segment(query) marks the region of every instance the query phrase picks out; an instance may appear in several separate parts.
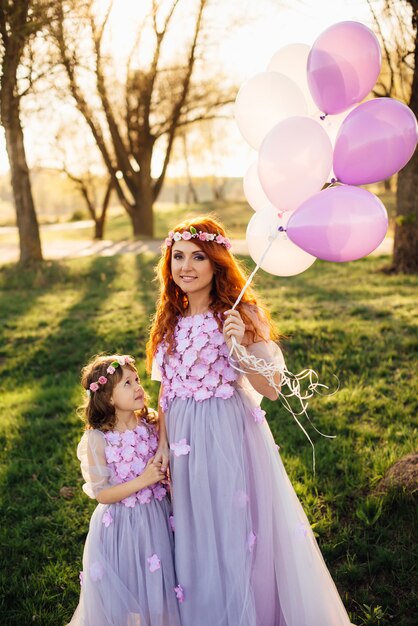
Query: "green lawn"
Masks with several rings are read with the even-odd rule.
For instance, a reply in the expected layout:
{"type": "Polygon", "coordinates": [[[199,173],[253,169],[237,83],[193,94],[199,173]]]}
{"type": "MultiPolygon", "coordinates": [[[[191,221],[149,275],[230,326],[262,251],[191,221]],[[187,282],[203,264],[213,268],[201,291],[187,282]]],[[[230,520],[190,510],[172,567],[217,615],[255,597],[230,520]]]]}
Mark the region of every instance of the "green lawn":
{"type": "MultiPolygon", "coordinates": [[[[413,571],[414,519],[416,503],[411,495],[393,492],[381,498],[373,495],[377,482],[397,459],[417,448],[416,422],[418,390],[415,356],[417,352],[417,277],[387,275],[382,271],[389,259],[374,256],[348,265],[319,262],[300,276],[284,280],[259,271],[255,281],[280,329],[288,366],[293,372],[309,365],[318,371],[321,381],[333,383],[332,373],[339,375],[340,389],[336,395],[314,399],[309,412],[319,430],[338,436],[334,441],[322,439],[311,430],[316,443],[317,477],[313,479],[310,445],[279,402],[263,404],[292,481],[313,526],[328,565],[355,625],[412,626],[416,623],[413,571]]],[[[94,503],[84,495],[75,450],[83,428],[75,410],[82,399],[78,384],[80,368],[95,351],[120,351],[134,354],[144,377],[144,349],[151,315],[155,305],[156,285],[152,282],[155,257],[126,255],[109,258],[93,258],[46,264],[42,270],[22,271],[14,266],[0,268],[0,390],[2,402],[0,475],[1,487],[1,587],[0,610],[2,625],[62,626],[71,617],[78,599],[82,549],[94,503]],[[62,487],[74,487],[74,496],[67,499],[59,494],[62,487]]],[[[155,406],[158,384],[144,380],[155,406]]]]}

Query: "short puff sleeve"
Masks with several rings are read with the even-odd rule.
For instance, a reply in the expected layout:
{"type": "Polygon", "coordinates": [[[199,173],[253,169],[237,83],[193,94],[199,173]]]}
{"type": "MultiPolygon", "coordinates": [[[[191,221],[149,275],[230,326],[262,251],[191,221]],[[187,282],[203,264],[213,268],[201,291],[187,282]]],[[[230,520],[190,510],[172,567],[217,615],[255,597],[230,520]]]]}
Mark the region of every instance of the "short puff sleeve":
{"type": "Polygon", "coordinates": [[[95,499],[101,490],[110,486],[109,482],[110,470],[106,462],[105,451],[106,441],[103,433],[96,429],[89,429],[83,435],[77,447],[77,456],[80,462],[82,475],[86,482],[83,486],[83,490],[90,498],[95,499]]]}

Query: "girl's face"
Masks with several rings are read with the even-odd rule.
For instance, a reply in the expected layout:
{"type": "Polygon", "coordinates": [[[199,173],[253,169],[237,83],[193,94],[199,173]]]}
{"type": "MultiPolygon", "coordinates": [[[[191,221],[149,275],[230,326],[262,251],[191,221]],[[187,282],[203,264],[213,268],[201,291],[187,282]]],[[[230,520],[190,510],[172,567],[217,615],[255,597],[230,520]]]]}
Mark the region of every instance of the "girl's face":
{"type": "Polygon", "coordinates": [[[188,295],[206,291],[210,294],[214,272],[212,263],[204,251],[195,244],[190,241],[173,242],[171,254],[171,272],[175,283],[188,295]]]}
{"type": "Polygon", "coordinates": [[[141,386],[137,372],[127,367],[122,367],[123,371],[123,374],[121,379],[113,389],[112,398],[112,402],[115,408],[116,412],[128,412],[142,409],[144,406],[144,390],[141,386]]]}

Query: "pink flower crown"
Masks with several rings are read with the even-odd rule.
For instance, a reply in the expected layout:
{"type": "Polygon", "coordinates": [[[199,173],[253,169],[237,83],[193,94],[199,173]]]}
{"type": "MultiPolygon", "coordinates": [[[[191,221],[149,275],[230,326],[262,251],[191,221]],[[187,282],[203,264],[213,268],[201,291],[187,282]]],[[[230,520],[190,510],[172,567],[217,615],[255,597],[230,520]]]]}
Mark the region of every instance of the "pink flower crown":
{"type": "MultiPolygon", "coordinates": [[[[106,372],[110,375],[114,373],[118,367],[123,366],[127,364],[132,364],[136,362],[132,357],[128,356],[118,356],[107,368],[106,372]]],[[[90,397],[92,392],[96,392],[100,387],[104,385],[108,382],[108,378],[105,376],[100,376],[98,380],[94,382],[90,383],[89,387],[86,391],[88,397],[90,397]]]]}
{"type": "Polygon", "coordinates": [[[173,241],[188,240],[195,238],[199,239],[201,241],[212,241],[219,244],[224,245],[228,251],[232,246],[230,240],[222,235],[208,232],[198,231],[191,225],[190,229],[182,232],[174,231],[170,231],[167,238],[165,240],[165,244],[168,248],[172,245],[173,241]]]}

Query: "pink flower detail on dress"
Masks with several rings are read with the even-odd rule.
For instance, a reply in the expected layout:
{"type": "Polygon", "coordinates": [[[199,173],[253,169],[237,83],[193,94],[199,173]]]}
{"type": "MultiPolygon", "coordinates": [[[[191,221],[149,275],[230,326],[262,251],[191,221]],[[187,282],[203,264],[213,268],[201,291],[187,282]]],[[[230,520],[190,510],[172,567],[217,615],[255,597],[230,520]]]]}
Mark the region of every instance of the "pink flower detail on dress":
{"type": "Polygon", "coordinates": [[[258,423],[262,423],[266,414],[265,410],[260,409],[262,408],[258,406],[251,411],[251,415],[253,416],[255,422],[258,423]]]}
{"type": "Polygon", "coordinates": [[[147,427],[142,425],[139,425],[135,430],[136,432],[142,439],[147,440],[149,439],[149,432],[147,427]]]}
{"type": "Polygon", "coordinates": [[[216,333],[215,331],[211,337],[211,344],[215,346],[221,346],[225,341],[223,335],[223,334],[218,331],[216,333]]]}
{"type": "Polygon", "coordinates": [[[202,387],[196,391],[193,395],[194,399],[197,401],[203,401],[213,396],[213,392],[207,388],[206,387],[202,387]]]}
{"type": "Polygon", "coordinates": [[[153,493],[152,495],[152,490],[149,488],[145,488],[141,490],[140,490],[137,495],[138,502],[141,504],[149,504],[151,500],[153,493]]]}
{"type": "Polygon", "coordinates": [[[170,365],[166,364],[165,367],[165,374],[167,378],[171,380],[173,378],[174,374],[174,370],[170,365]]]}
{"type": "Polygon", "coordinates": [[[122,479],[126,479],[126,478],[131,470],[131,464],[127,462],[121,462],[116,466],[116,470],[118,474],[122,479]]]}
{"type": "Polygon", "coordinates": [[[149,439],[149,449],[151,453],[153,453],[157,450],[158,446],[158,440],[156,436],[155,435],[151,435],[149,439]]]}
{"type": "Polygon", "coordinates": [[[182,354],[188,347],[190,343],[190,342],[187,336],[186,338],[178,340],[177,343],[177,351],[182,354]]]}
{"type": "Polygon", "coordinates": [[[151,555],[153,556],[147,558],[147,561],[149,565],[149,569],[152,574],[154,572],[161,568],[160,560],[156,554],[151,555]]]}
{"type": "Polygon", "coordinates": [[[174,589],[177,599],[179,603],[183,603],[184,601],[184,589],[180,586],[182,585],[177,585],[174,589]]]}
{"type": "Polygon", "coordinates": [[[207,364],[199,363],[197,363],[192,367],[190,371],[190,375],[200,380],[208,374],[208,368],[207,364]]]}
{"type": "Polygon", "coordinates": [[[184,438],[175,443],[170,444],[170,449],[173,450],[175,456],[178,457],[182,455],[186,455],[190,453],[191,447],[187,444],[187,440],[184,438]]]}
{"type": "Polygon", "coordinates": [[[105,447],[105,456],[108,463],[115,463],[119,462],[120,458],[120,451],[119,449],[115,447],[110,445],[105,447]]]}
{"type": "Polygon", "coordinates": [[[123,460],[128,462],[131,461],[135,451],[132,445],[125,445],[121,450],[121,456],[123,460]]]}
{"type": "Polygon", "coordinates": [[[252,553],[255,545],[256,539],[256,535],[251,531],[248,536],[247,543],[248,549],[250,553],[252,553]]]}
{"type": "Polygon", "coordinates": [[[100,376],[98,380],[98,383],[101,385],[103,385],[107,383],[107,378],[104,376],[100,376]]]}
{"type": "Polygon", "coordinates": [[[202,333],[198,335],[198,336],[194,338],[193,343],[193,348],[194,348],[198,351],[202,349],[208,342],[209,338],[207,334],[206,333],[202,333]]]}
{"type": "Polygon", "coordinates": [[[84,573],[85,572],[81,571],[80,570],[79,575],[80,586],[83,586],[84,573]]]}
{"type": "Polygon", "coordinates": [[[132,470],[135,475],[137,476],[141,474],[145,468],[146,464],[143,458],[137,458],[135,459],[134,459],[131,465],[132,470]]]}
{"type": "Polygon", "coordinates": [[[163,499],[166,495],[166,490],[161,483],[158,483],[152,487],[153,494],[155,499],[159,501],[163,500],[163,499]]]}
{"type": "Polygon", "coordinates": [[[140,441],[136,446],[136,450],[138,454],[143,455],[144,455],[148,454],[149,450],[149,443],[146,441],[140,441]]]}
{"type": "Polygon", "coordinates": [[[121,435],[122,439],[124,443],[130,446],[134,446],[136,442],[135,437],[135,433],[131,430],[125,430],[121,435]]]}
{"type": "Polygon", "coordinates": [[[214,331],[219,330],[218,324],[216,320],[212,315],[206,317],[202,326],[202,330],[207,331],[205,332],[211,333],[214,331]]]}
{"type": "Polygon", "coordinates": [[[232,367],[228,366],[226,366],[222,372],[222,377],[224,382],[233,382],[238,378],[237,373],[232,367]]]}
{"type": "Polygon", "coordinates": [[[107,509],[103,515],[102,519],[102,523],[104,524],[106,528],[113,522],[113,518],[109,509],[107,509]]]}
{"type": "Polygon", "coordinates": [[[103,567],[100,562],[95,561],[97,562],[94,562],[90,565],[89,570],[90,577],[93,582],[96,582],[102,579],[104,572],[103,567]]]}
{"type": "Polygon", "coordinates": [[[204,363],[211,364],[215,362],[218,356],[218,350],[214,347],[213,347],[209,345],[203,349],[200,353],[200,357],[201,359],[204,363]]]}
{"type": "Polygon", "coordinates": [[[118,444],[120,440],[120,435],[118,432],[114,431],[110,431],[106,433],[105,434],[105,438],[109,443],[110,444],[118,444]]]}
{"type": "Polygon", "coordinates": [[[227,383],[224,383],[217,388],[215,392],[215,397],[225,399],[231,398],[234,392],[234,387],[227,383]]]}
{"type": "Polygon", "coordinates": [[[92,382],[89,386],[89,388],[92,392],[96,392],[99,388],[99,386],[96,382],[92,382]]]}
{"type": "Polygon", "coordinates": [[[126,507],[131,508],[135,507],[136,503],[136,498],[135,494],[133,494],[129,496],[121,500],[121,501],[126,507]]]}
{"type": "Polygon", "coordinates": [[[175,523],[174,516],[172,515],[169,516],[169,521],[170,527],[173,532],[175,532],[175,523]]]}
{"type": "Polygon", "coordinates": [[[223,372],[227,369],[228,365],[227,364],[227,360],[223,357],[219,357],[211,366],[211,370],[217,374],[223,374],[223,372]]]}
{"type": "Polygon", "coordinates": [[[183,364],[187,367],[188,367],[192,366],[195,362],[197,358],[197,352],[193,348],[189,348],[184,352],[183,357],[183,364]]]}
{"type": "Polygon", "coordinates": [[[238,490],[235,494],[234,498],[234,502],[236,503],[238,507],[243,508],[246,506],[249,500],[247,493],[242,490],[238,490]]]}
{"type": "Polygon", "coordinates": [[[205,377],[204,382],[207,387],[211,388],[215,388],[219,383],[219,375],[212,371],[210,371],[208,375],[205,377]]]}
{"type": "Polygon", "coordinates": [[[308,531],[306,524],[302,522],[298,522],[295,531],[296,536],[301,540],[307,537],[308,531]]]}

